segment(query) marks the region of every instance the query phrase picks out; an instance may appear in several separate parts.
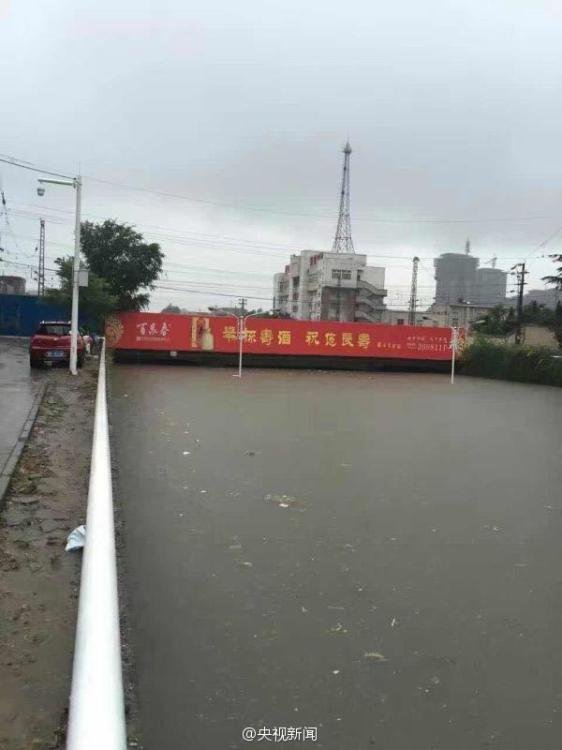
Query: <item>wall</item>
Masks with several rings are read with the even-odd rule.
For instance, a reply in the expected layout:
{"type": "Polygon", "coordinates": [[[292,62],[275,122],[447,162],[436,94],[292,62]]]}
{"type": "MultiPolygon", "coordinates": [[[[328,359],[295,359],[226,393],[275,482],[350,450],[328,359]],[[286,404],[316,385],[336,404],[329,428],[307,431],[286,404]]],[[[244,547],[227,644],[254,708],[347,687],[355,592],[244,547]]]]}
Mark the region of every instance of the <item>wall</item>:
{"type": "Polygon", "coordinates": [[[70,316],[69,311],[43,302],[36,296],[24,295],[2,295],[0,297],[0,335],[17,336],[29,336],[34,333],[39,323],[43,320],[68,320],[70,316]]]}
{"type": "Polygon", "coordinates": [[[385,267],[380,267],[366,266],[361,272],[360,279],[379,289],[384,289],[385,279],[385,267]]]}

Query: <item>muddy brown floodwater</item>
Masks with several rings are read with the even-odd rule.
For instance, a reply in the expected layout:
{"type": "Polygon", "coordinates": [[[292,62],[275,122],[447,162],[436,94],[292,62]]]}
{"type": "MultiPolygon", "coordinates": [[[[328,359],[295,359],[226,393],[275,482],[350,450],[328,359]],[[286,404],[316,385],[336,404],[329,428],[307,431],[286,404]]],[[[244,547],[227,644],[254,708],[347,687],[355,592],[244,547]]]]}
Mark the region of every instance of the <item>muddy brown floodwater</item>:
{"type": "Polygon", "coordinates": [[[454,388],[442,375],[247,370],[239,382],[229,369],[125,365],[112,368],[111,407],[119,505],[123,508],[126,570],[145,750],[213,750],[253,746],[241,738],[243,728],[317,727],[318,740],[287,745],[330,749],[437,750],[488,748],[558,750],[562,743],[562,460],[562,390],[458,377],[454,388]]]}

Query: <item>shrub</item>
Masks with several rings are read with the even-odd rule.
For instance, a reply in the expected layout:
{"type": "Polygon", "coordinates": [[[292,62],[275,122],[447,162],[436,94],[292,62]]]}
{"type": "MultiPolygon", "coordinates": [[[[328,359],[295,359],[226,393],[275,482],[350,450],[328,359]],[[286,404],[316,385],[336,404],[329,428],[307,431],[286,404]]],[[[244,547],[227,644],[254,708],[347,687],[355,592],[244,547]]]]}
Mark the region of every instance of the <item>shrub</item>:
{"type": "Polygon", "coordinates": [[[463,374],[475,376],[524,382],[562,386],[562,361],[553,357],[554,352],[546,347],[530,347],[511,345],[500,345],[481,340],[477,340],[464,350],[460,369],[463,374]]]}

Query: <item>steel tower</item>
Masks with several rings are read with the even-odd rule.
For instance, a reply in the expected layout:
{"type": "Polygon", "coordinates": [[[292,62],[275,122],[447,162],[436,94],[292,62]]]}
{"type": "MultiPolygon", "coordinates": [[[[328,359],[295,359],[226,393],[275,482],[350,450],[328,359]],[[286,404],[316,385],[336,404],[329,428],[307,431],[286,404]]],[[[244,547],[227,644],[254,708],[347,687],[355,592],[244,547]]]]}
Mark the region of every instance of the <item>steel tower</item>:
{"type": "Polygon", "coordinates": [[[408,322],[409,325],[416,325],[417,290],[417,283],[419,259],[416,255],[413,259],[411,286],[411,290],[409,303],[408,322]]]}
{"type": "Polygon", "coordinates": [[[40,297],[45,294],[45,221],[41,217],[40,222],[39,254],[38,265],[38,296],[40,297]]]}
{"type": "Polygon", "coordinates": [[[350,157],[352,150],[348,140],[343,150],[344,157],[338,221],[332,251],[336,253],[355,253],[351,234],[350,211],[350,177],[349,173],[350,157]]]}

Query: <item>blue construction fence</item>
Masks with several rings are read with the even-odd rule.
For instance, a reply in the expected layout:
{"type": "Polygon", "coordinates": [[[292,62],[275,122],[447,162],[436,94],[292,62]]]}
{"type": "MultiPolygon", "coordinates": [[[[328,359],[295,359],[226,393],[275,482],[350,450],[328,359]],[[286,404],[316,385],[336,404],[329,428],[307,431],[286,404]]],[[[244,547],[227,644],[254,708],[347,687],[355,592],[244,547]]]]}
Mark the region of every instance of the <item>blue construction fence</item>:
{"type": "MultiPolygon", "coordinates": [[[[31,336],[36,330],[39,323],[44,320],[70,320],[70,309],[46,303],[40,297],[29,295],[0,294],[0,335],[11,336],[31,336]]],[[[80,317],[80,325],[87,325],[88,321],[80,317]]]]}

